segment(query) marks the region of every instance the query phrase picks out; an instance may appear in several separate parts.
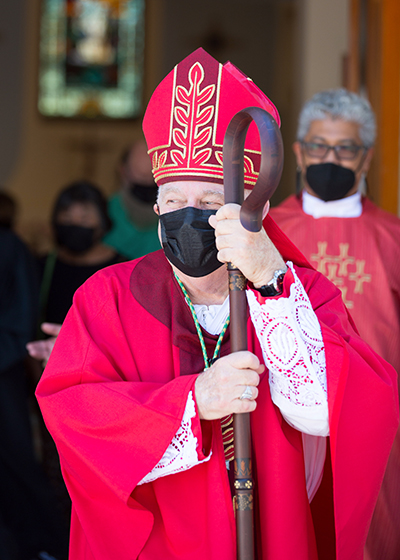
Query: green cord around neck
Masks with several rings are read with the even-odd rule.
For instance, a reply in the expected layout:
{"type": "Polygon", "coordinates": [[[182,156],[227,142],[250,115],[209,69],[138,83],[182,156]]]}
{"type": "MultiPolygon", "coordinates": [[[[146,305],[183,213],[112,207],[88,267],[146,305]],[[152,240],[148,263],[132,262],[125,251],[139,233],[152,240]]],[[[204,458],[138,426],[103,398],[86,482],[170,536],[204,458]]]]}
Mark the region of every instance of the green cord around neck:
{"type": "Polygon", "coordinates": [[[196,312],[186,289],[181,281],[178,277],[174,271],[174,275],[184,295],[186,301],[190,309],[196,328],[196,329],[201,346],[205,365],[205,369],[208,369],[217,358],[221,347],[223,338],[228,327],[230,320],[229,314],[226,320],[221,332],[218,338],[217,342],[212,359],[209,361],[203,336],[196,312]]]}

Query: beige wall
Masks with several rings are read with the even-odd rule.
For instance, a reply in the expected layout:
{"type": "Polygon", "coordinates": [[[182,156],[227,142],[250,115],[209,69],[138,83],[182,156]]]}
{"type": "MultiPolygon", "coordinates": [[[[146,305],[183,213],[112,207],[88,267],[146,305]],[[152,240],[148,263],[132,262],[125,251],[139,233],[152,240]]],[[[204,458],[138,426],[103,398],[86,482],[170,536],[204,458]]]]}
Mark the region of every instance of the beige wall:
{"type": "Polygon", "coordinates": [[[343,77],[343,61],[348,51],[349,0],[300,0],[300,14],[298,42],[298,78],[300,104],[302,103],[318,91],[341,86],[343,77]]]}

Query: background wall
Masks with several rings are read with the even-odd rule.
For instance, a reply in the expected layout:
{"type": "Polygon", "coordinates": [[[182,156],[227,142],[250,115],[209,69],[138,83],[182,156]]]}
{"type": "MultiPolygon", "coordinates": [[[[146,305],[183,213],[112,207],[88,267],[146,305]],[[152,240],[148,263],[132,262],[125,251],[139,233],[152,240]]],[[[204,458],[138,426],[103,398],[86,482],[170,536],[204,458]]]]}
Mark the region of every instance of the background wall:
{"type": "MultiPolygon", "coordinates": [[[[229,59],[253,79],[276,104],[282,118],[282,131],[285,147],[285,166],[281,184],[272,202],[276,203],[294,191],[295,165],[290,146],[295,138],[297,115],[303,101],[319,89],[342,85],[343,59],[347,51],[348,1],[341,0],[247,0],[245,4],[240,0],[205,0],[201,2],[180,0],[147,0],[146,17],[145,106],[154,88],[176,63],[197,47],[202,46],[223,63],[229,59]]],[[[118,122],[83,122],[44,119],[37,111],[37,83],[41,0],[14,0],[0,3],[0,120],[2,133],[0,140],[0,184],[16,196],[20,206],[19,228],[25,238],[39,247],[43,241],[51,205],[58,190],[70,181],[84,177],[95,181],[109,194],[116,188],[115,171],[116,162],[123,148],[141,135],[141,120],[118,122]]]]}
{"type": "Polygon", "coordinates": [[[329,0],[301,0],[299,5],[298,44],[296,50],[298,54],[298,69],[296,80],[299,90],[299,96],[301,104],[319,90],[338,87],[343,84],[344,74],[344,66],[348,52],[349,22],[349,6],[347,0],[337,0],[333,2],[329,0]]]}

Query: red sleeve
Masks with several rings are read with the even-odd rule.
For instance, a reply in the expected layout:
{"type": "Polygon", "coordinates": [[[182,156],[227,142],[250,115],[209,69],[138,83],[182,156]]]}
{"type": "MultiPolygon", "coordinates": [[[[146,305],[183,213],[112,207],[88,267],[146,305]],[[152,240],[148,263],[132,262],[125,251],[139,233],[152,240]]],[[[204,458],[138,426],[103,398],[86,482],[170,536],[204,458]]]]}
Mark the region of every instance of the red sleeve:
{"type": "MultiPolygon", "coordinates": [[[[141,323],[141,310],[137,307],[129,291],[115,286],[115,280],[108,282],[96,275],[77,291],[73,305],[65,321],[46,369],[37,389],[37,396],[46,424],[56,443],[64,470],[89,492],[98,493],[104,484],[121,499],[126,502],[135,486],[160,460],[180,425],[189,393],[192,389],[197,375],[175,376],[174,362],[178,359],[173,350],[163,348],[163,339],[169,338],[165,327],[155,323],[152,339],[158,344],[142,348],[134,354],[128,326],[122,323],[118,307],[131,305],[132,322],[141,323]],[[152,360],[156,370],[152,376],[154,383],[144,379],[136,363],[138,357],[148,362],[150,371],[152,360]]],[[[193,428],[198,440],[199,458],[203,459],[200,422],[197,416],[193,428]]]]}

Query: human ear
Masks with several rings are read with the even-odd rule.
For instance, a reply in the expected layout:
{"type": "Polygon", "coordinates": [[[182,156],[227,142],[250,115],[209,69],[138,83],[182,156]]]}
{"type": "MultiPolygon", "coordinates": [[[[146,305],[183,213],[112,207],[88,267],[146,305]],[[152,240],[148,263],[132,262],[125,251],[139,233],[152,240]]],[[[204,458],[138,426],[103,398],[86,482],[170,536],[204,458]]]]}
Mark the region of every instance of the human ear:
{"type": "Polygon", "coordinates": [[[371,165],[371,161],[374,154],[374,148],[369,148],[367,151],[364,162],[361,169],[364,174],[367,174],[370,166],[371,165]]]}

